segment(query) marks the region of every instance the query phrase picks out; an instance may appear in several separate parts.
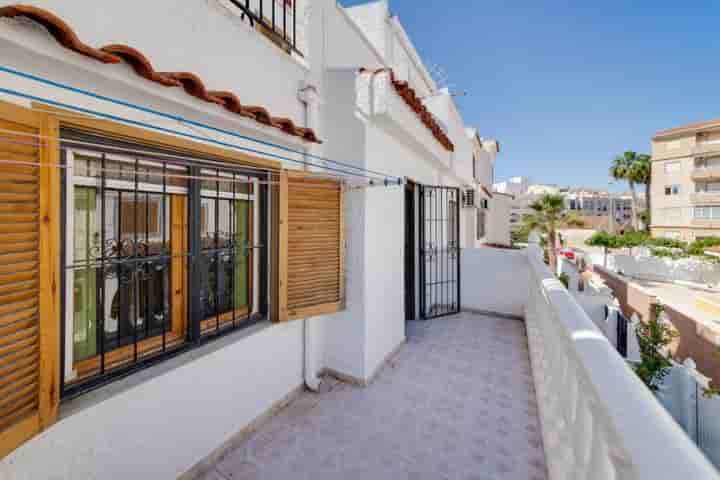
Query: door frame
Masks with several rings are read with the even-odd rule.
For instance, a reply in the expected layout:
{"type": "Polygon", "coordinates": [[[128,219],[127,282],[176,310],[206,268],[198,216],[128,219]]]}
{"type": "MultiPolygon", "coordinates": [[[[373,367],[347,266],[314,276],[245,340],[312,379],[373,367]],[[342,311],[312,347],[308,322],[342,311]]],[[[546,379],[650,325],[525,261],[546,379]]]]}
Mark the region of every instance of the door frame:
{"type": "Polygon", "coordinates": [[[416,285],[417,261],[416,257],[417,249],[416,227],[417,211],[416,198],[417,184],[411,180],[408,179],[405,185],[404,192],[405,207],[404,256],[405,271],[404,280],[405,316],[405,321],[415,320],[417,317],[417,292],[416,285]]]}
{"type": "Polygon", "coordinates": [[[459,313],[461,308],[461,298],[460,225],[460,209],[461,193],[460,188],[441,185],[419,185],[419,223],[420,241],[418,245],[420,253],[420,318],[427,319],[442,317],[459,313]]]}

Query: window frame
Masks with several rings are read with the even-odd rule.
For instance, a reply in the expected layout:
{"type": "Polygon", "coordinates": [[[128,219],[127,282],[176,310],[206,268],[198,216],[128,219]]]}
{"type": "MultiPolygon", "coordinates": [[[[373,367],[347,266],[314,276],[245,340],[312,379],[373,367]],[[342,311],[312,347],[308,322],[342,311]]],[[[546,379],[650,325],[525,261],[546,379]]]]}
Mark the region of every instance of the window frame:
{"type": "MultiPolygon", "coordinates": [[[[193,314],[192,302],[196,294],[192,285],[199,286],[197,276],[193,276],[189,263],[183,268],[187,277],[185,290],[183,327],[179,339],[169,335],[167,345],[163,339],[162,350],[157,346],[159,334],[104,352],[112,361],[118,351],[137,345],[137,354],[127,361],[127,354],[119,353],[119,366],[86,376],[73,383],[72,360],[72,300],[68,301],[73,288],[71,274],[61,274],[62,289],[60,329],[62,338],[59,350],[61,359],[60,386],[61,400],[69,399],[178,354],[211,340],[269,319],[271,297],[266,284],[275,253],[264,247],[261,253],[253,256],[251,298],[247,297],[254,307],[248,310],[243,321],[233,310],[232,323],[224,322],[209,327],[208,319],[199,319],[193,314]]],[[[172,165],[161,157],[182,158],[183,164],[172,169],[184,170],[188,176],[187,187],[165,185],[166,197],[181,196],[186,199],[187,235],[192,236],[190,228],[201,228],[198,221],[194,227],[190,217],[192,198],[197,197],[199,203],[203,196],[202,180],[191,178],[208,169],[234,173],[243,177],[253,178],[253,185],[260,186],[263,178],[270,179],[270,170],[264,171],[247,169],[243,164],[224,162],[198,153],[176,154],[168,149],[153,146],[132,138],[118,141],[92,133],[78,132],[70,128],[72,139],[77,135],[91,138],[96,145],[107,145],[104,158],[132,164],[135,157],[158,155],[159,161],[138,159],[136,163],[145,166],[172,165]],[[115,153],[124,148],[133,151],[143,151],[144,155],[115,153]]],[[[270,222],[268,186],[255,189],[256,194],[229,193],[236,200],[245,200],[264,203],[261,208],[253,208],[253,232],[258,239],[266,239],[270,222]]],[[[67,207],[68,197],[74,194],[74,186],[98,187],[98,177],[78,176],[68,183],[67,174],[62,186],[63,220],[75,215],[67,207]]],[[[100,146],[74,148],[71,141],[61,146],[63,161],[74,161],[74,156],[80,154],[97,158],[102,155],[100,146]]],[[[63,269],[69,257],[72,234],[68,235],[73,222],[67,222],[60,235],[64,246],[63,269]]],[[[118,179],[106,179],[105,188],[135,189],[135,182],[118,179]]],[[[138,181],[143,193],[163,194],[163,185],[138,181]]],[[[172,309],[172,294],[165,291],[166,300],[172,309]]],[[[248,250],[256,249],[254,245],[247,245],[248,250]]],[[[185,255],[192,256],[189,248],[185,255]]],[[[228,197],[221,191],[221,197],[228,197]]]]}

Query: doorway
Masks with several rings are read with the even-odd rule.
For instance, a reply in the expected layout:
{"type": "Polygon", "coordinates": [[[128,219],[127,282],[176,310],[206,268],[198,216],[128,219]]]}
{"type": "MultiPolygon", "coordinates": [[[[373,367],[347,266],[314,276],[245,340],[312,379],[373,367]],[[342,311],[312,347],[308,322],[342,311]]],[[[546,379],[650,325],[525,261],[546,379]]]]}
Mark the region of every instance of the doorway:
{"type": "Polygon", "coordinates": [[[453,187],[420,185],[419,189],[420,199],[419,203],[420,211],[419,231],[420,235],[420,315],[423,320],[460,313],[460,278],[459,213],[460,189],[453,187]]]}
{"type": "Polygon", "coordinates": [[[417,250],[416,233],[416,184],[412,182],[408,181],[405,187],[405,232],[404,251],[405,273],[404,287],[405,295],[405,321],[415,320],[417,316],[416,305],[416,254],[417,250]]]}

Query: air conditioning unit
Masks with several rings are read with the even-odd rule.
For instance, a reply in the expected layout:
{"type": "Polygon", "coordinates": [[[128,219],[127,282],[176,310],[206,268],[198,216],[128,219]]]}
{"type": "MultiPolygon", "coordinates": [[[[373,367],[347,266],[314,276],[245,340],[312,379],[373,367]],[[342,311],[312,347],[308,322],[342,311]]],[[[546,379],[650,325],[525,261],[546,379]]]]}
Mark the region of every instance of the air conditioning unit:
{"type": "Polygon", "coordinates": [[[463,191],[462,198],[463,201],[462,204],[464,208],[474,208],[477,206],[476,201],[476,191],[473,189],[467,189],[463,191]]]}

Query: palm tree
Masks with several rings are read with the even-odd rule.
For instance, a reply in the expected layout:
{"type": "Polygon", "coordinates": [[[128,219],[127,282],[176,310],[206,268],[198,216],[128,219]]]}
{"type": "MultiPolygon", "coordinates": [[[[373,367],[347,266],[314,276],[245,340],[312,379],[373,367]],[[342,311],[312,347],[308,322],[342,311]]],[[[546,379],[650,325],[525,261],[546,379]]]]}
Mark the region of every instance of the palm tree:
{"type": "Polygon", "coordinates": [[[562,195],[554,194],[545,194],[539,199],[532,203],[529,207],[533,212],[523,216],[523,226],[529,231],[537,230],[542,233],[547,235],[548,240],[546,246],[550,266],[554,272],[556,266],[556,239],[557,229],[566,226],[579,226],[583,223],[573,215],[566,213],[564,199],[562,195]]]}
{"type": "Polygon", "coordinates": [[[633,168],[634,172],[634,176],[636,183],[645,185],[645,196],[646,210],[645,227],[647,232],[650,233],[650,227],[651,219],[650,215],[651,197],[650,193],[652,177],[651,176],[651,156],[646,154],[639,154],[633,168]]]}
{"type": "MultiPolygon", "coordinates": [[[[646,171],[644,164],[646,161],[649,165],[649,156],[640,154],[640,155],[633,151],[626,151],[622,155],[616,156],[613,160],[610,170],[610,175],[616,180],[626,180],[629,186],[632,198],[631,207],[633,228],[638,229],[637,193],[635,186],[649,181],[649,175],[650,169],[648,164],[646,171]]],[[[646,192],[648,199],[650,194],[646,192]]]]}

